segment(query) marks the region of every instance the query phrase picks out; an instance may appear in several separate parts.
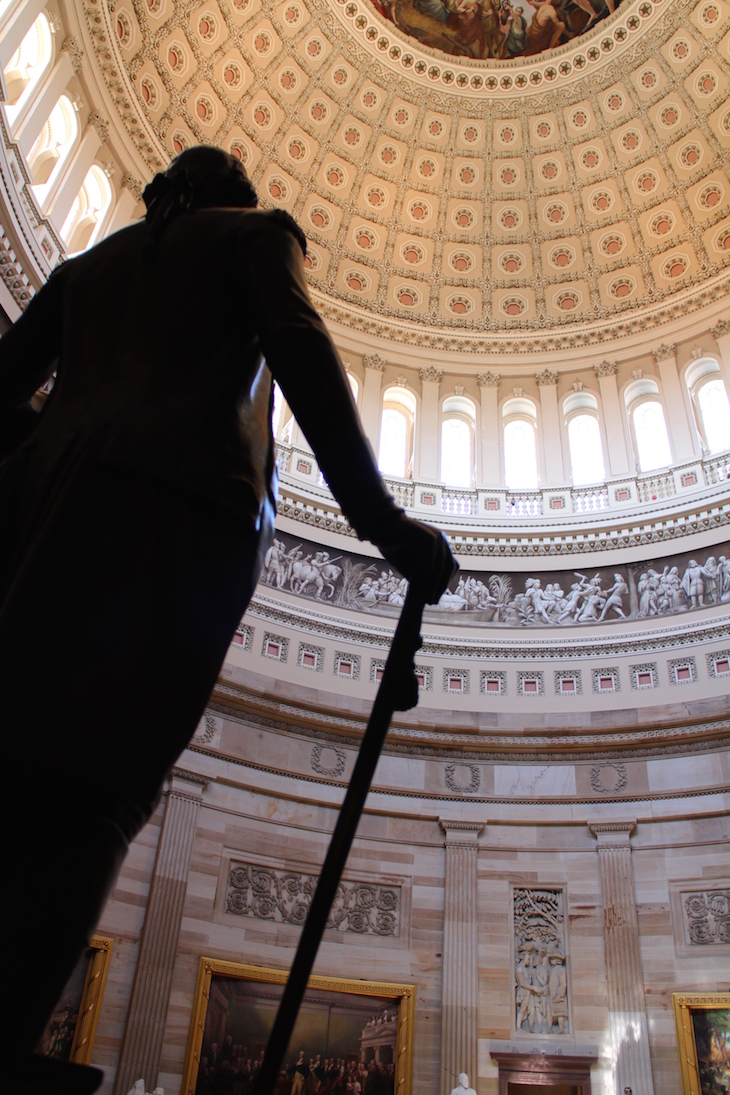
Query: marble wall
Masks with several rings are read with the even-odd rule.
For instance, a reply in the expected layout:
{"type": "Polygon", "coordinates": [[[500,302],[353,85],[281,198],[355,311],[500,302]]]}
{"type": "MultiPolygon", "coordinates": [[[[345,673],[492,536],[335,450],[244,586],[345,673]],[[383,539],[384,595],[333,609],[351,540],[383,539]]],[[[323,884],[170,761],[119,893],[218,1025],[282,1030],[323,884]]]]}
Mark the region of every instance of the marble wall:
{"type": "MultiPolygon", "coordinates": [[[[416,990],[413,1091],[425,1095],[448,1095],[464,1062],[455,1060],[471,1027],[456,1007],[449,1019],[442,1005],[446,984],[475,999],[474,1083],[480,1095],[497,1095],[498,1066],[489,1049],[507,1042],[526,1052],[594,1054],[592,1090],[600,1095],[620,1095],[634,1065],[616,1068],[616,1001],[626,989],[613,983],[608,949],[627,945],[607,936],[607,925],[619,896],[608,896],[598,846],[620,847],[621,901],[635,906],[633,990],[644,1008],[647,1058],[656,1093],[682,1095],[671,993],[730,988],[719,974],[730,958],[730,945],[713,924],[714,937],[692,942],[686,908],[687,895],[730,890],[728,783],[730,759],[725,751],[678,756],[655,750],[651,758],[632,759],[645,770],[641,789],[605,794],[591,786],[589,762],[546,764],[495,763],[478,796],[433,783],[431,772],[450,761],[427,756],[385,755],[347,866],[346,881],[397,895],[394,931],[350,930],[347,920],[327,931],[314,971],[323,975],[414,984],[416,990]],[[517,1031],[517,969],[526,935],[515,941],[515,893],[560,893],[563,941],[535,926],[527,942],[537,979],[541,957],[559,950],[566,972],[568,1011],[562,1034],[526,1021],[517,1031]],[[457,956],[472,953],[474,989],[457,956]],[[448,854],[459,869],[448,882],[448,854]]],[[[279,912],[269,916],[231,907],[231,868],[244,863],[272,872],[317,875],[351,763],[348,743],[321,741],[315,769],[312,740],[293,727],[285,731],[258,718],[222,711],[220,704],[199,729],[198,742],[181,757],[176,793],[198,795],[176,947],[167,959],[170,977],[157,1060],[145,1065],[148,1091],[158,1082],[169,1095],[180,1090],[200,955],[287,969],[291,962],[300,929],[279,912]]],[[[99,927],[115,940],[93,1059],[108,1071],[103,1095],[126,1095],[130,1073],[142,1062],[129,1031],[160,1010],[159,999],[141,1000],[133,988],[143,934],[160,930],[161,910],[145,915],[154,878],[169,868],[170,854],[156,851],[175,839],[169,793],[134,845],[99,927]]],[[[454,780],[464,766],[454,757],[454,780]]]]}

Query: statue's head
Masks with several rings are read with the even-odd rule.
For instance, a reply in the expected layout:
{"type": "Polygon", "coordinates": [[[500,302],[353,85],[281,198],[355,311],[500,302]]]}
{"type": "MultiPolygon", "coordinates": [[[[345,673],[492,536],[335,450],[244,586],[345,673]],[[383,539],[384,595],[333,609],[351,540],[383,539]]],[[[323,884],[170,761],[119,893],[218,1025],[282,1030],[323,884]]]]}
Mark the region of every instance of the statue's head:
{"type": "Polygon", "coordinates": [[[459,1074],[459,1083],[464,1089],[468,1089],[469,1085],[468,1075],[464,1072],[459,1074]]]}
{"type": "Polygon", "coordinates": [[[163,199],[173,190],[183,195],[191,208],[203,208],[229,206],[252,209],[258,205],[258,199],[242,163],[233,155],[215,147],[202,145],[186,150],[172,160],[165,171],[156,175],[144,191],[143,198],[150,212],[154,203],[163,199]]]}

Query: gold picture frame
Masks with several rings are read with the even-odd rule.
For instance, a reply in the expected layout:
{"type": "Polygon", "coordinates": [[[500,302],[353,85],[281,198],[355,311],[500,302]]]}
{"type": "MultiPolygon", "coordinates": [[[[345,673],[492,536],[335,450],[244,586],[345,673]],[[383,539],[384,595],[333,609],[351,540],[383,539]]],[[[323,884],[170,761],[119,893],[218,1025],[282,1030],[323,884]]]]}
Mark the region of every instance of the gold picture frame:
{"type": "MultiPolygon", "coordinates": [[[[391,1053],[395,1072],[395,1095],[411,1095],[413,1063],[413,1016],[415,1001],[415,985],[311,976],[291,1043],[295,1046],[298,1033],[303,1047],[308,1036],[310,1052],[323,1052],[324,1057],[340,1058],[339,1052],[327,1053],[327,1045],[320,1047],[321,1034],[317,1032],[318,1016],[326,1016],[327,1040],[334,1030],[343,1031],[339,1045],[347,1038],[360,1043],[357,1054],[382,1054],[383,1064],[391,1053]],[[363,1032],[356,1038],[343,1032],[357,1030],[360,1024],[363,1032]]],[[[229,1021],[234,1033],[246,1039],[243,1046],[254,1060],[265,1044],[289,971],[204,957],[200,958],[181,1094],[195,1095],[202,1061],[206,1070],[210,1068],[204,1046],[226,1042],[229,1021]],[[257,1027],[256,1036],[246,1037],[246,1021],[257,1027]]],[[[353,1051],[341,1056],[352,1059],[353,1051]]],[[[285,1058],[285,1068],[293,1064],[285,1058]]]]}
{"type": "Polygon", "coordinates": [[[99,1019],[101,1004],[110,963],[113,939],[105,936],[94,935],[89,946],[71,976],[45,1030],[37,1051],[42,1054],[85,1065],[90,1063],[99,1019]]]}
{"type": "Polygon", "coordinates": [[[713,1072],[718,1068],[727,1070],[730,1063],[730,992],[714,993],[676,993],[672,995],[681,1068],[683,1095],[713,1095],[718,1089],[713,1083],[713,1072]]]}

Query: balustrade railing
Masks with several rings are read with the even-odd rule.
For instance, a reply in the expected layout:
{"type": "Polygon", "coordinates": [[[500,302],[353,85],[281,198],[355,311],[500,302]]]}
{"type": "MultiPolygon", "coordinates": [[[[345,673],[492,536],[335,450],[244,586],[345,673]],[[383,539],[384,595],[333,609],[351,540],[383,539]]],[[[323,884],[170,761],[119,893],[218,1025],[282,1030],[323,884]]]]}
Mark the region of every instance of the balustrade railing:
{"type": "MultiPolygon", "coordinates": [[[[457,518],[478,518],[482,521],[527,520],[549,516],[553,520],[559,513],[562,520],[571,516],[608,515],[618,510],[632,510],[638,505],[645,506],[675,498],[689,498],[710,488],[730,484],[730,451],[645,475],[637,475],[588,487],[573,488],[556,485],[534,491],[510,491],[503,487],[483,487],[470,491],[453,489],[440,484],[416,480],[386,479],[386,484],[395,501],[404,508],[422,513],[457,518]]],[[[330,493],[313,454],[309,451],[278,442],[276,451],[280,474],[303,490],[312,492],[319,500],[330,493]]]]}

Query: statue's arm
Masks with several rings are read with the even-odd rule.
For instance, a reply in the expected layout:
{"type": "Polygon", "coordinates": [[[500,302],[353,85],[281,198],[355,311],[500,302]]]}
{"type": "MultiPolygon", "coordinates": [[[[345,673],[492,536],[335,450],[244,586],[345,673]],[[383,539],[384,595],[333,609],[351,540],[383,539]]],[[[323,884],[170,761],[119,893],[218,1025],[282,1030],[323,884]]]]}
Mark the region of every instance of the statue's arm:
{"type": "Polygon", "coordinates": [[[61,351],[63,324],[63,297],[61,271],[57,271],[33,298],[23,314],[0,340],[0,419],[4,419],[30,400],[33,395],[51,376],[57,367],[61,351]]]}

